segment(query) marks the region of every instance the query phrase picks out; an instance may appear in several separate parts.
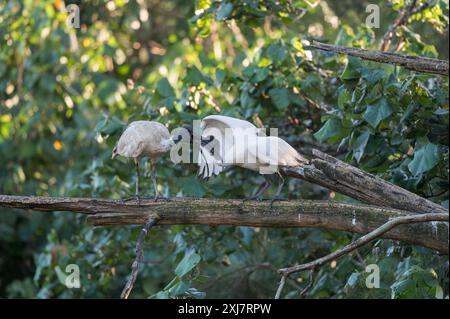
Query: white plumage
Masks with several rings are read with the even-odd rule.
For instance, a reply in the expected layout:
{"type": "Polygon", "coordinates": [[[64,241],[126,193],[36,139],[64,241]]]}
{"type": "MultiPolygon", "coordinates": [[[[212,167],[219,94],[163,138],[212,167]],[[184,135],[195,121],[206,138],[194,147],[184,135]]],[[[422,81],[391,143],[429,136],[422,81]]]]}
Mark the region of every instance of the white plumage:
{"type": "Polygon", "coordinates": [[[155,194],[155,199],[159,198],[156,181],[156,165],[159,158],[170,150],[175,144],[168,130],[163,124],[152,121],[136,121],[129,124],[125,131],[122,134],[112,152],[112,157],[113,159],[118,155],[128,158],[132,158],[135,163],[137,179],[136,182],[136,190],[135,194],[138,199],[139,197],[139,159],[146,157],[151,161],[151,177],[155,194]]]}
{"type": "Polygon", "coordinates": [[[219,174],[225,166],[234,165],[238,166],[258,172],[265,177],[265,181],[250,199],[258,199],[271,184],[271,180],[268,175],[277,174],[280,180],[276,195],[272,198],[270,206],[278,197],[284,184],[284,180],[279,171],[279,167],[296,167],[308,163],[307,159],[302,156],[291,146],[286,142],[280,138],[275,136],[265,136],[264,132],[260,130],[249,122],[225,116],[214,115],[206,117],[202,120],[200,127],[202,131],[202,145],[200,149],[199,164],[199,175],[205,178],[219,174]]]}
{"type": "Polygon", "coordinates": [[[244,131],[250,135],[263,135],[264,133],[251,123],[247,121],[226,116],[218,115],[213,115],[203,118],[200,124],[202,142],[205,141],[212,137],[211,143],[201,146],[198,160],[199,170],[199,176],[207,179],[212,176],[217,175],[223,170],[222,162],[222,156],[230,151],[238,142],[240,138],[239,133],[243,133],[244,131]]]}

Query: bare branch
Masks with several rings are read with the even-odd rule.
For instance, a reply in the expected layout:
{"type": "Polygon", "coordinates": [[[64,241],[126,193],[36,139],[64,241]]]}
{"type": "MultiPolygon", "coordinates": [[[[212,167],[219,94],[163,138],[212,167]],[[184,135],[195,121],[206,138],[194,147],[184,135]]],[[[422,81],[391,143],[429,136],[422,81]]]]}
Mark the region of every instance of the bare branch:
{"type": "Polygon", "coordinates": [[[279,285],[276,292],[274,299],[280,299],[281,294],[286,282],[287,276],[288,275],[282,275],[281,279],[280,280],[279,285]]]}
{"type": "Polygon", "coordinates": [[[398,217],[387,222],[373,231],[367,234],[338,250],[325,256],[310,262],[304,264],[293,266],[288,268],[278,269],[281,275],[281,279],[276,294],[275,299],[279,299],[283,289],[287,278],[292,274],[298,272],[309,269],[310,271],[310,284],[302,291],[300,295],[303,295],[312,285],[313,280],[312,279],[313,273],[316,269],[329,262],[349,253],[358,248],[381,236],[392,229],[402,224],[417,223],[436,221],[449,222],[449,214],[432,213],[427,214],[422,214],[402,217],[398,217]]]}
{"type": "Polygon", "coordinates": [[[436,221],[449,222],[449,214],[431,213],[428,214],[421,214],[408,216],[398,217],[387,222],[381,226],[340,249],[330,254],[311,262],[279,270],[283,276],[287,276],[293,273],[308,269],[315,269],[352,251],[364,245],[377,238],[397,226],[402,224],[417,223],[436,221]]]}
{"type": "Polygon", "coordinates": [[[321,43],[313,40],[313,44],[304,47],[307,48],[312,48],[326,51],[330,51],[349,55],[376,62],[395,64],[399,65],[411,70],[419,72],[430,73],[444,75],[449,75],[449,62],[444,60],[413,56],[411,56],[395,53],[386,52],[377,50],[370,50],[352,47],[339,46],[321,43]]]}
{"type": "Polygon", "coordinates": [[[143,244],[146,236],[150,230],[157,222],[157,218],[149,218],[148,222],[144,225],[137,240],[136,245],[136,257],[132,265],[132,269],[131,273],[121,294],[121,299],[128,299],[129,295],[132,290],[138,274],[139,269],[139,265],[142,261],[143,257],[143,244]]]}
{"type": "Polygon", "coordinates": [[[310,271],[309,276],[309,280],[308,284],[299,294],[300,297],[304,296],[309,290],[313,286],[314,282],[314,276],[315,270],[313,267],[310,271]]]}

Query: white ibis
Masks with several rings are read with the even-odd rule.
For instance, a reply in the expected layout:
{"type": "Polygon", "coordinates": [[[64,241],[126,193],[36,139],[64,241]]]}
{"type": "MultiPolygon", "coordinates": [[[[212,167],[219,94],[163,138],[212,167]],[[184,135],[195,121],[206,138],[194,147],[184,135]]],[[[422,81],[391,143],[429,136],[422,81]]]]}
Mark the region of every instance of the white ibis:
{"type": "Polygon", "coordinates": [[[202,132],[202,144],[200,148],[199,164],[199,175],[206,179],[211,176],[219,174],[225,166],[235,165],[258,172],[265,177],[265,182],[258,189],[253,196],[244,200],[252,199],[256,199],[260,200],[262,195],[272,183],[271,176],[276,174],[279,178],[279,182],[276,194],[271,200],[270,207],[272,207],[274,201],[278,200],[285,181],[280,172],[279,167],[297,167],[308,163],[308,160],[301,155],[290,145],[281,138],[274,136],[265,136],[264,133],[249,122],[229,117],[216,115],[205,117],[202,121],[200,125],[202,132]]]}
{"type": "Polygon", "coordinates": [[[135,195],[137,200],[139,200],[139,162],[141,158],[147,157],[151,164],[151,178],[155,194],[153,199],[157,200],[161,198],[157,189],[156,174],[156,167],[158,159],[169,151],[180,140],[175,140],[170,134],[168,130],[163,124],[152,121],[135,121],[130,123],[126,129],[122,134],[112,152],[112,160],[118,155],[128,158],[132,158],[135,162],[136,176],[137,174],[135,195]]]}
{"type": "Polygon", "coordinates": [[[247,121],[231,117],[219,115],[212,115],[203,118],[200,124],[201,134],[201,143],[200,152],[198,160],[198,164],[199,168],[198,175],[207,180],[212,176],[217,175],[223,170],[223,166],[219,165],[222,161],[222,156],[232,149],[234,145],[240,138],[239,133],[251,135],[264,135],[263,131],[258,129],[255,125],[247,121]]]}

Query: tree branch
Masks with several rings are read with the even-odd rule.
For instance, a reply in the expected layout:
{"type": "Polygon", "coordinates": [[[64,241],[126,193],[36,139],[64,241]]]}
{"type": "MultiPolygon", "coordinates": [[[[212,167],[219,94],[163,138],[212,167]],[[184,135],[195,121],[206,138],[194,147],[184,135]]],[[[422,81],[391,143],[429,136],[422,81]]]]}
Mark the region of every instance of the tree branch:
{"type": "MultiPolygon", "coordinates": [[[[289,227],[293,228],[304,227],[331,229],[360,233],[367,233],[378,227],[390,219],[403,216],[409,216],[415,213],[392,209],[360,204],[348,204],[325,201],[294,200],[275,203],[273,209],[268,208],[268,202],[261,202],[249,201],[242,205],[242,200],[210,199],[182,199],[176,198],[169,202],[155,202],[151,200],[141,200],[140,206],[136,201],[123,202],[119,200],[84,198],[61,198],[0,195],[0,207],[7,207],[29,209],[40,211],[67,211],[88,214],[88,221],[97,226],[139,224],[144,224],[152,217],[159,218],[158,225],[189,224],[223,225],[265,227],[289,227]]],[[[424,246],[438,251],[443,254],[448,254],[448,225],[443,223],[433,225],[429,223],[417,225],[400,226],[384,234],[384,238],[399,240],[412,244],[424,246]]]]}
{"type": "Polygon", "coordinates": [[[413,9],[416,5],[417,0],[411,0],[410,4],[404,7],[398,15],[397,17],[388,29],[388,30],[385,35],[384,35],[380,45],[380,50],[383,51],[387,51],[389,48],[393,38],[395,32],[398,28],[399,27],[407,23],[409,18],[412,14],[413,9]]]}
{"type": "Polygon", "coordinates": [[[380,44],[380,50],[384,51],[388,51],[395,33],[395,32],[399,27],[407,24],[409,19],[414,15],[426,9],[435,5],[437,1],[433,0],[430,0],[424,3],[423,3],[416,7],[417,0],[411,0],[410,4],[404,7],[392,24],[388,29],[382,40],[380,44]]]}
{"type": "Polygon", "coordinates": [[[136,257],[132,265],[132,269],[131,273],[121,294],[121,299],[128,299],[129,295],[131,292],[135,282],[138,274],[139,266],[143,258],[143,244],[146,236],[150,230],[157,222],[157,218],[149,218],[148,222],[142,227],[140,234],[136,243],[136,257]]]}
{"type": "Polygon", "coordinates": [[[313,271],[325,264],[342,256],[345,255],[358,248],[381,236],[399,225],[406,224],[438,221],[443,222],[449,222],[449,214],[433,213],[421,214],[397,217],[385,223],[376,229],[334,252],[313,261],[303,264],[294,266],[287,268],[279,269],[281,276],[281,280],[277,290],[276,299],[280,297],[286,279],[293,273],[299,272],[308,269],[313,271]]]}
{"type": "Polygon", "coordinates": [[[391,53],[377,50],[370,50],[352,47],[348,47],[325,44],[313,40],[313,44],[304,47],[307,48],[312,48],[326,51],[330,51],[349,55],[376,62],[395,64],[402,66],[413,71],[445,75],[449,76],[449,62],[444,60],[404,55],[395,53],[391,53]]]}
{"type": "Polygon", "coordinates": [[[339,160],[318,150],[312,150],[313,157],[309,165],[299,168],[286,168],[282,171],[285,175],[305,180],[312,183],[320,185],[329,189],[343,194],[363,202],[374,205],[394,208],[419,213],[448,213],[447,209],[431,201],[421,197],[400,187],[339,160]]]}

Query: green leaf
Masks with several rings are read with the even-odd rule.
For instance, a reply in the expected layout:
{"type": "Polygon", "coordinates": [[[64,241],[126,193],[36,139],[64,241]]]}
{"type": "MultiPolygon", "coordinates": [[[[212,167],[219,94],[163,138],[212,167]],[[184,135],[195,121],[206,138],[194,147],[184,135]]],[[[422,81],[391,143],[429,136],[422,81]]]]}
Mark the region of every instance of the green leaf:
{"type": "Polygon", "coordinates": [[[352,287],[356,285],[360,276],[360,274],[356,272],[354,272],[354,274],[353,272],[349,278],[348,277],[347,284],[345,285],[352,287]]]}
{"type": "Polygon", "coordinates": [[[245,109],[249,109],[254,106],[255,102],[255,101],[249,94],[246,90],[243,90],[240,95],[240,102],[241,106],[245,109]]]}
{"type": "Polygon", "coordinates": [[[225,71],[221,69],[217,69],[216,72],[216,80],[219,84],[221,83],[225,80],[226,76],[226,75],[225,71]]]}
{"type": "Polygon", "coordinates": [[[158,293],[150,297],[150,298],[155,299],[169,299],[169,296],[168,292],[164,291],[159,291],[158,293]]]}
{"type": "Polygon", "coordinates": [[[221,4],[220,8],[217,12],[217,16],[216,14],[217,20],[224,20],[229,17],[233,9],[233,5],[230,3],[224,3],[222,4],[221,4]]]}
{"type": "Polygon", "coordinates": [[[194,298],[197,299],[201,299],[205,298],[206,294],[205,292],[201,292],[196,289],[191,287],[185,292],[194,298]]]}
{"type": "Polygon", "coordinates": [[[176,275],[180,277],[182,277],[188,273],[200,262],[201,258],[195,251],[195,249],[189,249],[185,254],[183,258],[177,266],[175,270],[176,275]]]}
{"type": "Polygon", "coordinates": [[[390,297],[394,298],[398,295],[403,293],[404,292],[415,288],[415,282],[412,280],[408,278],[397,282],[392,285],[391,286],[392,292],[392,296],[390,297]]]}
{"type": "Polygon", "coordinates": [[[95,131],[97,132],[101,132],[102,130],[106,125],[108,121],[109,120],[105,117],[97,123],[95,127],[95,131]]]}
{"type": "Polygon", "coordinates": [[[181,281],[169,289],[169,294],[172,296],[178,296],[182,295],[188,290],[189,286],[186,282],[182,281],[181,281]]]}
{"type": "Polygon", "coordinates": [[[370,136],[370,134],[368,130],[366,130],[360,134],[356,140],[353,146],[353,156],[356,160],[359,163],[364,154],[364,152],[370,136]]]}
{"type": "Polygon", "coordinates": [[[337,104],[340,109],[345,109],[345,106],[348,105],[352,98],[352,94],[345,88],[344,89],[340,91],[338,98],[337,104]]]}
{"type": "Polygon", "coordinates": [[[161,96],[166,97],[171,97],[175,96],[174,90],[173,89],[169,82],[166,78],[163,78],[157,82],[156,90],[161,96]]]}
{"type": "Polygon", "coordinates": [[[413,160],[408,164],[408,168],[413,175],[418,175],[430,170],[439,163],[439,151],[437,145],[429,143],[420,148],[415,150],[413,160]]]}
{"type": "Polygon", "coordinates": [[[289,97],[289,91],[285,88],[274,88],[269,91],[269,94],[274,104],[278,109],[282,110],[286,109],[289,105],[290,104],[289,97]]]}
{"type": "Polygon", "coordinates": [[[104,125],[100,130],[100,132],[105,134],[110,135],[118,131],[123,129],[125,127],[125,123],[123,123],[120,119],[115,116],[113,116],[111,120],[106,126],[104,125]]]}
{"type": "Polygon", "coordinates": [[[304,54],[304,51],[303,46],[299,38],[300,37],[293,37],[295,38],[291,39],[291,44],[293,47],[295,49],[301,53],[304,54]]]}
{"type": "Polygon", "coordinates": [[[343,72],[340,76],[341,81],[342,80],[354,80],[359,79],[360,75],[361,64],[360,60],[354,57],[349,57],[346,65],[343,72]]]}
{"type": "Polygon", "coordinates": [[[97,89],[97,93],[98,97],[102,100],[106,100],[115,93],[118,89],[118,84],[116,81],[110,80],[105,80],[101,82],[100,82],[97,89]]]}
{"type": "Polygon", "coordinates": [[[268,68],[256,68],[254,71],[254,80],[257,82],[261,82],[265,80],[268,76],[269,75],[269,71],[268,68]]]}
{"type": "Polygon", "coordinates": [[[194,66],[188,69],[185,79],[184,77],[184,82],[192,85],[197,86],[202,82],[206,82],[206,81],[202,73],[194,66]]]}
{"type": "Polygon", "coordinates": [[[205,195],[205,191],[203,186],[196,177],[187,177],[182,180],[183,189],[183,193],[188,196],[198,197],[202,197],[205,195]]]}
{"type": "Polygon", "coordinates": [[[286,59],[288,55],[287,51],[285,47],[279,44],[271,44],[268,48],[266,52],[266,56],[274,63],[276,64],[280,64],[286,59]]]}
{"type": "Polygon", "coordinates": [[[341,131],[342,127],[340,120],[336,118],[332,118],[327,120],[320,130],[314,134],[314,137],[320,142],[322,142],[336,135],[341,131]]]}
{"type": "Polygon", "coordinates": [[[54,269],[61,284],[65,284],[67,276],[67,274],[63,272],[59,266],[56,266],[54,269]]]}
{"type": "Polygon", "coordinates": [[[363,115],[363,117],[373,128],[377,127],[380,122],[385,119],[391,115],[393,111],[388,102],[386,98],[383,97],[376,102],[368,106],[367,109],[363,115]]]}

